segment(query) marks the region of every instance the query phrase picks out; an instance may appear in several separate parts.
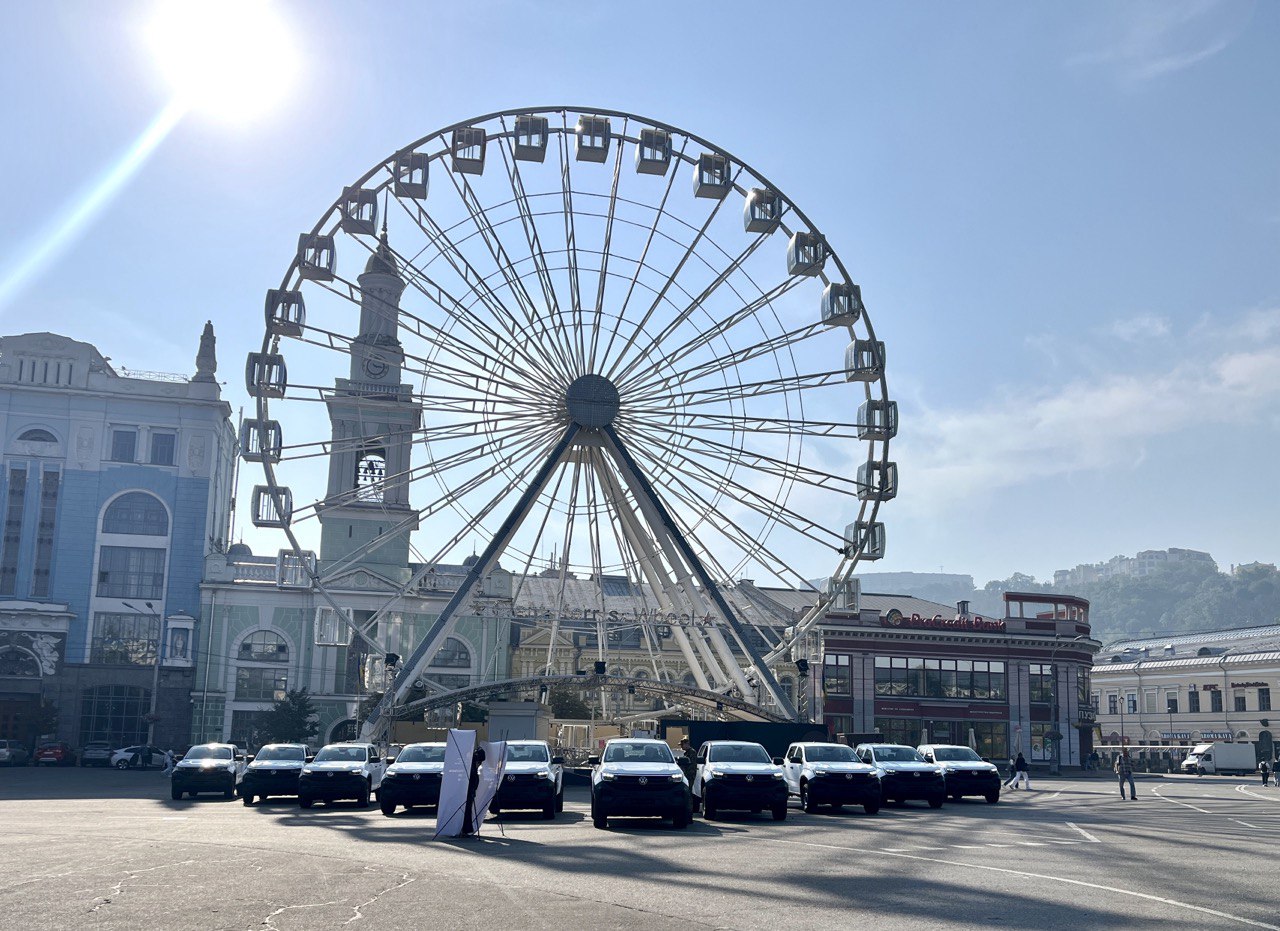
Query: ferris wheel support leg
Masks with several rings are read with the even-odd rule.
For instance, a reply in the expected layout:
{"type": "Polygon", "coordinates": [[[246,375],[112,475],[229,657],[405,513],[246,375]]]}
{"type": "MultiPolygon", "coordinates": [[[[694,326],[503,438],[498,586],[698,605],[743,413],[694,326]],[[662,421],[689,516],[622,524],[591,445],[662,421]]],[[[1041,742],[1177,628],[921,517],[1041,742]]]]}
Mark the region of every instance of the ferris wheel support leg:
{"type": "Polygon", "coordinates": [[[601,431],[606,439],[605,446],[616,460],[624,475],[632,482],[638,497],[644,498],[660,518],[663,526],[684,555],[686,561],[698,577],[707,595],[711,597],[750,657],[766,689],[787,716],[796,719],[796,709],[757,650],[748,638],[743,627],[691,547],[680,532],[678,527],[644,475],[611,426],[604,426],[601,431]]]}
{"type": "Polygon", "coordinates": [[[370,739],[385,729],[389,722],[382,720],[408,691],[415,676],[428,665],[451,632],[454,618],[476,585],[485,575],[510,543],[532,506],[571,447],[579,431],[579,426],[571,424],[481,555],[471,567],[459,587],[406,662],[401,673],[366,720],[361,732],[362,739],[370,739]]]}
{"type": "MultiPolygon", "coordinates": [[[[669,611],[673,611],[677,604],[675,596],[676,587],[664,569],[657,565],[649,555],[649,544],[653,541],[645,538],[640,529],[640,519],[634,512],[611,472],[603,469],[599,473],[602,480],[602,488],[613,503],[623,533],[627,538],[639,562],[651,590],[660,603],[669,611]]],[[[685,630],[680,625],[672,625],[673,638],[682,654],[698,687],[710,691],[713,687],[685,630]]],[[[712,676],[719,674],[724,677],[716,664],[711,664],[712,676]]]]}

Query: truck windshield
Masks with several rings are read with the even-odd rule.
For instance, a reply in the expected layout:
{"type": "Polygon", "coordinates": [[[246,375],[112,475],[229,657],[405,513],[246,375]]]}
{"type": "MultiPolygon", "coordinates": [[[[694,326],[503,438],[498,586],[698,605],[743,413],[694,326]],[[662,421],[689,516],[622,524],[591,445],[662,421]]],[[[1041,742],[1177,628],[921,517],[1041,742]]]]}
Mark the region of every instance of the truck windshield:
{"type": "Polygon", "coordinates": [[[300,747],[276,747],[268,746],[262,748],[254,759],[261,761],[305,761],[305,750],[300,747]]]}
{"type": "Polygon", "coordinates": [[[759,763],[768,764],[772,761],[763,747],[757,744],[728,744],[712,746],[709,750],[708,761],[719,763],[759,763]]]}
{"type": "Polygon", "coordinates": [[[506,756],[507,762],[532,762],[543,763],[548,762],[549,756],[546,746],[539,744],[508,744],[506,756]]]}
{"type": "Polygon", "coordinates": [[[343,762],[364,763],[367,758],[366,748],[362,747],[340,746],[328,746],[321,749],[317,754],[314,761],[318,763],[327,762],[343,762]]]}
{"type": "Polygon", "coordinates": [[[603,759],[607,763],[629,762],[638,763],[673,763],[671,751],[665,744],[651,743],[612,742],[607,745],[603,759]]]}
{"type": "Polygon", "coordinates": [[[879,746],[874,748],[875,759],[879,762],[924,762],[920,754],[914,748],[894,746],[879,746]]]}
{"type": "Polygon", "coordinates": [[[445,746],[407,746],[396,758],[396,763],[438,763],[444,761],[445,751],[445,746]]]}
{"type": "Polygon", "coordinates": [[[858,761],[851,747],[843,745],[836,745],[815,745],[805,748],[805,756],[808,762],[854,762],[858,761]]]}
{"type": "Polygon", "coordinates": [[[973,750],[966,747],[951,747],[947,748],[936,748],[932,751],[935,760],[939,762],[952,761],[981,762],[981,757],[973,750]]]}
{"type": "Polygon", "coordinates": [[[211,759],[222,760],[228,760],[232,759],[232,752],[230,748],[226,747],[201,747],[197,746],[192,748],[184,755],[184,759],[189,760],[211,759]]]}

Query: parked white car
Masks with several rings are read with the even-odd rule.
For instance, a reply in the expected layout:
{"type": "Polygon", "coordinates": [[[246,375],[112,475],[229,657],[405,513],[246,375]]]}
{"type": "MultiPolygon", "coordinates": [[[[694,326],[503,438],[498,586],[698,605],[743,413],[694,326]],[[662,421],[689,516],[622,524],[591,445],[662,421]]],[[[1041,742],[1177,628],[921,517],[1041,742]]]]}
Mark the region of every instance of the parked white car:
{"type": "Polygon", "coordinates": [[[784,775],[791,795],[799,798],[802,810],[812,813],[819,806],[829,805],[838,810],[845,804],[861,804],[866,814],[877,814],[882,802],[882,792],[878,768],[861,761],[849,745],[823,742],[792,743],[784,756],[784,775]]]}
{"type": "Polygon", "coordinates": [[[110,757],[109,765],[119,769],[140,768],[145,769],[151,767],[163,768],[165,764],[164,751],[159,748],[148,746],[135,745],[115,750],[110,757]]]}
{"type": "Polygon", "coordinates": [[[302,770],[299,779],[299,803],[302,808],[310,808],[315,801],[330,802],[343,799],[353,799],[362,807],[367,807],[373,794],[380,789],[387,764],[376,745],[359,742],[344,742],[324,746],[302,770]]]}
{"type": "Polygon", "coordinates": [[[497,814],[505,810],[541,809],[544,818],[551,819],[563,809],[563,758],[552,754],[547,741],[537,740],[507,740],[505,775],[489,807],[490,812],[497,814]]]}

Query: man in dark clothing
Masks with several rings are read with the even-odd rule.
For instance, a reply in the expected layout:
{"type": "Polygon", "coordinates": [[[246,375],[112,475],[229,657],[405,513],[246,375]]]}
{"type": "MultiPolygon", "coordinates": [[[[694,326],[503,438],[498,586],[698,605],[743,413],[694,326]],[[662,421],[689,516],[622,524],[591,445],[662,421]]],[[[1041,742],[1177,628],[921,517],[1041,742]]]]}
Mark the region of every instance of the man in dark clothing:
{"type": "Polygon", "coordinates": [[[1271,773],[1268,763],[1265,760],[1260,763],[1259,769],[1262,781],[1264,787],[1268,786],[1271,773]]]}
{"type": "Polygon", "coordinates": [[[1120,797],[1125,800],[1125,782],[1128,782],[1131,800],[1136,800],[1136,789],[1133,776],[1132,762],[1128,749],[1124,748],[1121,753],[1116,759],[1114,766],[1114,770],[1118,778],[1120,797]]]}
{"type": "Polygon", "coordinates": [[[464,816],[464,821],[460,834],[465,836],[474,834],[474,805],[480,779],[480,769],[486,758],[484,748],[478,747],[473,751],[469,774],[464,816]]]}
{"type": "Polygon", "coordinates": [[[688,737],[683,737],[680,742],[679,746],[681,753],[676,757],[676,762],[684,774],[687,781],[692,787],[696,773],[696,756],[688,737]]]}
{"type": "Polygon", "coordinates": [[[1029,768],[1026,760],[1021,752],[1019,752],[1014,763],[1014,774],[1015,776],[1013,788],[1017,789],[1020,783],[1025,790],[1030,790],[1029,779],[1029,768]]]}

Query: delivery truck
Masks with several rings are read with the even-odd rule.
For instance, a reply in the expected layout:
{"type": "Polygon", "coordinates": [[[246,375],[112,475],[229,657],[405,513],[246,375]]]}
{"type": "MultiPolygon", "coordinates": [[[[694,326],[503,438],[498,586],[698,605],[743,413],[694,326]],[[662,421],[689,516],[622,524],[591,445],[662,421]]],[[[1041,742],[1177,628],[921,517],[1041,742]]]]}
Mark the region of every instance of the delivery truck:
{"type": "Polygon", "coordinates": [[[1182,772],[1186,774],[1250,774],[1257,770],[1257,759],[1253,743],[1244,742],[1238,743],[1214,742],[1196,745],[1190,751],[1181,765],[1182,772]]]}

